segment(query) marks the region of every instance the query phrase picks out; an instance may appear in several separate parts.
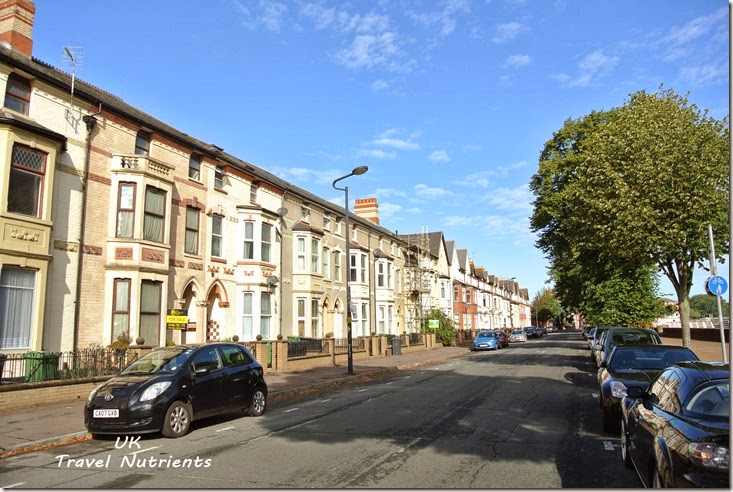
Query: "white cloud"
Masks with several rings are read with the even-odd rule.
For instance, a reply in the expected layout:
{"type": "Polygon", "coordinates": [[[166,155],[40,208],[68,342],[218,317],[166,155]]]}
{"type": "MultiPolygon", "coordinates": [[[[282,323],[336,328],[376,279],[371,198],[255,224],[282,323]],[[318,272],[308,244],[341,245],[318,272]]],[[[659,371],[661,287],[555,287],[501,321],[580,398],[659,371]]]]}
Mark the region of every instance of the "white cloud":
{"type": "Polygon", "coordinates": [[[429,159],[433,162],[450,162],[451,160],[450,156],[448,155],[446,151],[442,150],[437,150],[435,151],[434,151],[430,154],[429,159]]]}
{"type": "Polygon", "coordinates": [[[728,72],[727,59],[717,64],[713,63],[687,66],[682,68],[680,71],[680,76],[691,83],[696,85],[700,85],[725,79],[728,77],[728,72]]]}
{"type": "Polygon", "coordinates": [[[402,190],[398,190],[390,188],[379,188],[373,193],[376,198],[383,198],[396,197],[406,197],[407,193],[402,190]]]}
{"type": "Polygon", "coordinates": [[[573,77],[564,73],[553,76],[552,78],[558,81],[562,86],[567,88],[578,87],[586,87],[596,83],[598,79],[602,77],[609,72],[618,64],[619,60],[618,56],[608,56],[601,50],[597,50],[582,58],[578,63],[578,71],[577,75],[573,77]]]}
{"type": "Polygon", "coordinates": [[[252,10],[240,0],[235,0],[234,4],[237,9],[243,16],[242,24],[249,29],[256,29],[261,28],[268,31],[275,32],[279,32],[282,26],[284,17],[287,11],[287,6],[283,3],[261,0],[255,5],[256,13],[252,10]]]}
{"type": "Polygon", "coordinates": [[[512,40],[518,36],[518,34],[527,29],[527,27],[520,23],[516,22],[511,22],[513,23],[509,23],[498,25],[494,36],[492,39],[493,42],[498,44],[506,42],[512,40]]]}
{"type": "Polygon", "coordinates": [[[417,23],[427,28],[438,26],[439,36],[445,37],[454,32],[457,23],[456,16],[470,12],[470,2],[467,0],[451,0],[444,2],[442,10],[422,13],[418,13],[414,11],[407,11],[405,15],[417,23]]]}
{"type": "Polygon", "coordinates": [[[708,36],[710,32],[726,26],[728,22],[728,9],[724,7],[707,16],[700,16],[690,21],[681,27],[673,29],[667,37],[667,41],[673,45],[685,45],[699,38],[708,36]]]}
{"type": "Polygon", "coordinates": [[[387,152],[381,149],[360,149],[357,153],[357,157],[367,157],[379,159],[386,159],[391,160],[396,158],[396,152],[387,152]]]}
{"type": "Polygon", "coordinates": [[[378,203],[378,208],[380,220],[393,217],[397,215],[398,213],[402,212],[402,207],[397,204],[385,202],[381,203],[378,203]]]}
{"type": "Polygon", "coordinates": [[[414,190],[417,195],[423,198],[434,198],[446,196],[451,195],[451,192],[441,188],[428,187],[428,186],[423,184],[419,184],[414,186],[414,190]]]}
{"type": "Polygon", "coordinates": [[[388,88],[389,88],[389,84],[385,81],[381,79],[380,79],[373,81],[371,85],[371,90],[375,92],[379,92],[388,88]]]}
{"type": "Polygon", "coordinates": [[[413,132],[407,139],[395,137],[401,132],[396,129],[389,129],[376,137],[376,138],[369,143],[375,146],[392,148],[400,150],[408,150],[412,151],[420,149],[420,145],[411,139],[419,137],[419,132],[413,132]]]}
{"type": "Polygon", "coordinates": [[[361,34],[356,36],[352,41],[351,45],[337,52],[334,58],[337,62],[351,69],[371,68],[377,66],[386,66],[390,64],[391,57],[398,52],[398,48],[396,44],[396,35],[391,32],[385,32],[376,34],[361,34]]]}
{"type": "Polygon", "coordinates": [[[528,55],[522,55],[518,54],[514,55],[508,57],[505,62],[507,66],[516,68],[523,67],[528,65],[532,62],[532,58],[528,55]]]}

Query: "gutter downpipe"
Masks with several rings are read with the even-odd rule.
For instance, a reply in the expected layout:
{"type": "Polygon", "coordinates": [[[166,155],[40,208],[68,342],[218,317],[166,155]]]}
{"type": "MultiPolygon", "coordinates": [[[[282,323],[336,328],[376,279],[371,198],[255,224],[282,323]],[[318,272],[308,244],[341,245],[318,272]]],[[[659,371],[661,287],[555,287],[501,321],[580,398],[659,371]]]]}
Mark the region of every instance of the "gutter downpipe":
{"type": "MultiPolygon", "coordinates": [[[[283,269],[284,247],[285,239],[284,234],[287,227],[287,223],[285,219],[285,215],[281,215],[281,226],[280,249],[280,256],[279,260],[280,264],[280,274],[281,280],[279,290],[279,301],[278,323],[279,335],[282,335],[283,311],[283,302],[284,280],[283,269]]],[[[290,190],[290,189],[286,187],[281,198],[281,209],[286,209],[285,204],[285,199],[290,190]]]]}
{"type": "Polygon", "coordinates": [[[79,232],[79,246],[76,285],[74,316],[73,349],[78,349],[79,326],[80,310],[81,287],[83,264],[83,257],[86,213],[88,197],[87,188],[91,156],[91,134],[97,123],[96,116],[102,113],[101,103],[100,103],[98,112],[90,115],[85,115],[82,117],[87,129],[85,154],[84,161],[84,169],[82,181],[82,201],[79,232]]]}

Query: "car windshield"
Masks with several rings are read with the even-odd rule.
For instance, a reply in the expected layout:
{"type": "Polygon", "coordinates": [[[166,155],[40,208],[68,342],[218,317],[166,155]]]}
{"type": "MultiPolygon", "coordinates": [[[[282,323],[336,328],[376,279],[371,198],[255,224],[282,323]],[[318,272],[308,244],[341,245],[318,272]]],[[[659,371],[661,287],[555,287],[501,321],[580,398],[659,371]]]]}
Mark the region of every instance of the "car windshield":
{"type": "Polygon", "coordinates": [[[120,372],[120,375],[146,374],[159,373],[173,373],[186,362],[193,350],[192,348],[184,347],[166,347],[151,352],[141,357],[130,364],[120,372]]]}
{"type": "Polygon", "coordinates": [[[493,332],[479,332],[477,336],[477,337],[484,338],[491,338],[496,336],[497,335],[493,332]]]}
{"type": "Polygon", "coordinates": [[[729,382],[727,381],[719,381],[713,384],[702,387],[689,398],[687,403],[684,408],[685,413],[691,413],[703,417],[728,419],[730,414],[729,382]]]}
{"type": "Polygon", "coordinates": [[[520,330],[515,330],[515,331],[511,333],[515,335],[520,335],[524,334],[524,332],[520,330]]]}
{"type": "Polygon", "coordinates": [[[634,348],[624,347],[622,348],[618,347],[613,353],[608,364],[609,369],[617,371],[630,370],[634,371],[643,370],[656,370],[660,371],[677,362],[681,361],[700,360],[693,351],[686,349],[647,349],[642,347],[634,348]]]}

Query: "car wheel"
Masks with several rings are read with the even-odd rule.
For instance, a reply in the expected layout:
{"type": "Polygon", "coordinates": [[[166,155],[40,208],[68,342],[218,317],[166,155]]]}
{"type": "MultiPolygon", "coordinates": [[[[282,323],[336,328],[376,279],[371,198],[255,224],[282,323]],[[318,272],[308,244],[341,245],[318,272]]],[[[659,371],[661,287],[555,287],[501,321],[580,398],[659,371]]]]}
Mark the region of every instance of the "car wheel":
{"type": "Polygon", "coordinates": [[[180,401],[174,401],[167,410],[162,430],[163,436],[170,438],[176,438],[181,437],[188,432],[192,419],[192,413],[190,407],[186,404],[180,401]]]}
{"type": "Polygon", "coordinates": [[[264,390],[260,387],[254,389],[251,399],[250,404],[247,409],[247,414],[250,416],[259,416],[263,414],[265,410],[266,404],[266,395],[264,390]]]}
{"type": "Polygon", "coordinates": [[[620,423],[621,433],[621,449],[622,457],[624,464],[627,468],[632,468],[632,464],[629,452],[629,442],[627,434],[624,420],[622,419],[620,423]]]}

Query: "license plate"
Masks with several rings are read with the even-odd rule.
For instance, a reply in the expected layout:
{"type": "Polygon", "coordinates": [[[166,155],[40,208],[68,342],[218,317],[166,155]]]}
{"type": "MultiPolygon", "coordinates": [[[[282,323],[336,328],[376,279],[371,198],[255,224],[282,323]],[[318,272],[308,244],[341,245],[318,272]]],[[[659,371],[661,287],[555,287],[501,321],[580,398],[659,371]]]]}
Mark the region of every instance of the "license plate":
{"type": "Polygon", "coordinates": [[[485,344],[479,344],[479,347],[486,347],[489,345],[485,344]]]}
{"type": "Polygon", "coordinates": [[[93,409],[93,418],[119,418],[119,409],[93,409]]]}

